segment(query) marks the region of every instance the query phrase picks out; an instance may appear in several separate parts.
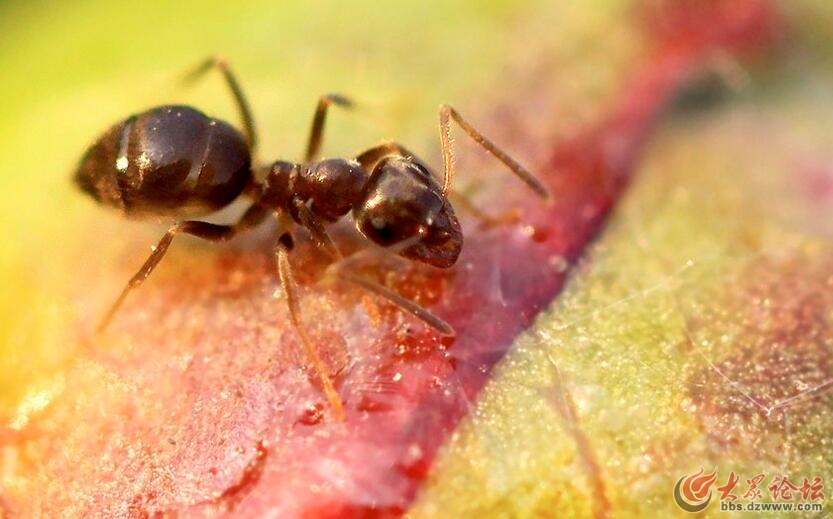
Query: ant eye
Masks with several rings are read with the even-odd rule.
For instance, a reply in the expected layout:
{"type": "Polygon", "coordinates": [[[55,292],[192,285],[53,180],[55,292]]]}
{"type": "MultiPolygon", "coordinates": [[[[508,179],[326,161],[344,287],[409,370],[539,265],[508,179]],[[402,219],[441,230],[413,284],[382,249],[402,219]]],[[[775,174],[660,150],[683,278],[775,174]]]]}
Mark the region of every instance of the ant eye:
{"type": "Polygon", "coordinates": [[[365,207],[363,214],[358,219],[360,232],[381,246],[389,246],[418,235],[424,226],[424,217],[417,207],[400,204],[382,203],[365,207]]]}
{"type": "Polygon", "coordinates": [[[385,219],[376,217],[370,219],[370,223],[375,231],[376,237],[380,243],[394,243],[398,241],[395,230],[385,219]]]}

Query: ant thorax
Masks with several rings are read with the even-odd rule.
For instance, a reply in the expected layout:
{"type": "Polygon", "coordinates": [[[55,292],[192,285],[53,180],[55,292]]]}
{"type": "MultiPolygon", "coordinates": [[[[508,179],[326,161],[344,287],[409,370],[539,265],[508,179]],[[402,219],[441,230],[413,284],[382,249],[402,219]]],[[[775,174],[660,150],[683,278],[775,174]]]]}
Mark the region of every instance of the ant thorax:
{"type": "Polygon", "coordinates": [[[368,176],[367,172],[355,161],[343,159],[327,159],[305,164],[301,164],[283,161],[273,163],[265,180],[261,203],[286,210],[299,222],[299,216],[296,209],[298,201],[308,204],[309,208],[316,216],[331,222],[338,220],[349,212],[360,198],[368,176]]]}

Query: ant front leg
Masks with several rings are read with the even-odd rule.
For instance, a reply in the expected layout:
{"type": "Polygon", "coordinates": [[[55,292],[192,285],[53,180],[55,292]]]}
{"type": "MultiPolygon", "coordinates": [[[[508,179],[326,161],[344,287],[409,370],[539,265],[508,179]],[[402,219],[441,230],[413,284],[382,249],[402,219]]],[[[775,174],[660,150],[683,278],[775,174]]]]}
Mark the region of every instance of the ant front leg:
{"type": "Polygon", "coordinates": [[[298,288],[288,256],[294,247],[294,241],[289,233],[284,233],[279,237],[276,249],[276,261],[282,290],[286,299],[291,322],[299,337],[309,359],[321,382],[323,390],[338,421],[343,421],[345,417],[344,404],[332,381],[325,365],[308,334],[301,318],[301,312],[298,297],[298,288]]]}
{"type": "MultiPolygon", "coordinates": [[[[344,404],[330,377],[328,371],[304,325],[298,295],[298,286],[295,280],[289,257],[294,247],[294,241],[289,233],[283,233],[278,240],[276,248],[276,261],[282,290],[286,298],[290,319],[306,352],[308,359],[318,376],[325,394],[337,420],[342,422],[345,418],[344,404]]],[[[455,331],[450,325],[424,308],[379,284],[337,266],[345,263],[343,258],[321,222],[299,199],[293,199],[293,208],[298,214],[301,225],[310,231],[318,247],[326,250],[336,261],[336,278],[350,282],[371,293],[388,301],[400,309],[413,315],[446,336],[455,336],[455,331]]]]}
{"type": "Polygon", "coordinates": [[[214,67],[221,72],[227,84],[230,89],[236,104],[240,115],[243,127],[243,133],[249,147],[253,152],[257,142],[257,136],[253,117],[248,103],[241,87],[236,77],[225,60],[223,56],[211,56],[192,71],[186,75],[185,80],[191,82],[201,77],[214,67]]]}
{"type": "Polygon", "coordinates": [[[129,281],[115,301],[101,320],[97,328],[97,334],[104,331],[127,296],[132,290],[139,287],[150,275],[163,258],[176,235],[183,233],[192,235],[213,242],[226,241],[242,231],[257,225],[269,214],[269,210],[254,203],[234,225],[221,225],[200,221],[184,221],[174,224],[159,241],[143,265],[129,281]]]}
{"type": "Polygon", "coordinates": [[[366,171],[371,172],[376,164],[385,157],[390,156],[398,156],[406,158],[418,164],[434,175],[430,167],[422,161],[412,152],[397,142],[387,141],[376,146],[369,148],[355,157],[355,159],[366,171]]]}
{"type": "Polygon", "coordinates": [[[395,306],[402,311],[409,313],[419,319],[442,335],[448,337],[452,337],[456,336],[456,332],[451,325],[425,308],[378,283],[356,274],[344,268],[340,268],[336,267],[336,276],[340,279],[347,281],[387,301],[395,306]]]}
{"type": "MultiPolygon", "coordinates": [[[[455,336],[453,327],[424,308],[381,285],[352,272],[346,267],[355,257],[344,258],[322,223],[299,198],[292,198],[293,208],[298,215],[301,225],[309,231],[318,247],[325,250],[335,261],[329,270],[335,273],[336,278],[348,281],[386,300],[402,310],[413,315],[446,336],[455,336]]],[[[398,245],[402,247],[413,245],[412,243],[398,245]]]]}
{"type": "Polygon", "coordinates": [[[305,158],[305,162],[309,163],[317,157],[323,140],[323,132],[328,109],[333,104],[347,108],[353,107],[353,103],[347,98],[338,94],[328,94],[320,97],[313,120],[306,153],[305,158]]]}
{"type": "Polygon", "coordinates": [[[339,260],[343,257],[327,231],[323,223],[307,206],[299,197],[293,196],[290,203],[302,226],[308,230],[318,247],[325,249],[328,254],[335,260],[339,260]]]}

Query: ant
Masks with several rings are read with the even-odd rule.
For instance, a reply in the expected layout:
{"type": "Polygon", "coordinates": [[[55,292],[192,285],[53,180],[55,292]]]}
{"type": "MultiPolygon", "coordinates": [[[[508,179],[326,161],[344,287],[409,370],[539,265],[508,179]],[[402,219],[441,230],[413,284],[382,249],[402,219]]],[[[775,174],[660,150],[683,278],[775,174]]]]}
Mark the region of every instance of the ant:
{"type": "MultiPolygon", "coordinates": [[[[351,213],[355,226],[365,238],[405,258],[440,268],[452,268],[462,250],[462,229],[448,198],[453,179],[453,157],[449,124],[452,119],[477,143],[494,156],[542,198],[551,201],[549,190],[537,179],[473,127],[451,106],[440,107],[440,132],[444,171],[441,185],[426,164],[401,145],[390,141],[370,148],[351,159],[318,159],[328,107],[334,105],[349,107],[353,104],[342,95],[322,95],[316,107],[304,162],[276,161],[268,167],[264,181],[257,182],[251,160],[257,140],[253,116],[239,83],[224,59],[212,56],[187,76],[195,80],[214,68],[222,74],[235,101],[242,123],[242,132],[225,122],[208,116],[187,105],[161,106],[133,115],[111,127],[86,151],[74,176],[76,184],[99,203],[119,209],[125,216],[166,218],[175,221],[102,318],[96,331],[103,332],[129,293],[141,285],[162,260],[176,234],[188,234],[213,242],[225,241],[273,216],[280,223],[275,251],[278,274],[293,325],[338,420],[344,420],[343,403],[302,322],[296,285],[289,259],[294,246],[292,230],[295,225],[306,228],[316,245],[338,261],[341,255],[325,227],[351,213]],[[253,201],[235,224],[223,225],[190,219],[217,211],[245,194],[253,201]]],[[[355,284],[419,318],[443,335],[454,336],[454,329],[439,317],[390,289],[342,268],[337,276],[355,284]]]]}

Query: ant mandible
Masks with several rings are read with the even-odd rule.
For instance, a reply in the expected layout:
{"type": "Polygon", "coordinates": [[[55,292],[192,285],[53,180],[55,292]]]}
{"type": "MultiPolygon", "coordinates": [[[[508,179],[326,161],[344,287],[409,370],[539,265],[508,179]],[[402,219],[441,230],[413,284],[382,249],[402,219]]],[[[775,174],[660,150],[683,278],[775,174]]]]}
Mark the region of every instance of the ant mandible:
{"type": "MultiPolygon", "coordinates": [[[[175,221],[100,321],[97,330],[103,332],[128,294],[143,283],[165,255],[175,235],[184,233],[215,242],[225,241],[273,216],[279,221],[276,255],[277,269],[291,319],[337,419],[344,419],[343,403],[302,322],[295,281],[288,257],[293,249],[292,226],[297,225],[307,229],[316,244],[337,260],[342,257],[324,226],[351,213],[357,230],[367,239],[406,258],[440,268],[450,268],[457,261],[463,242],[461,227],[448,198],[453,179],[453,157],[449,125],[452,119],[478,144],[499,160],[543,199],[550,200],[548,188],[462,118],[450,105],[440,107],[440,133],[444,172],[441,185],[437,182],[426,164],[396,142],[385,142],[361,153],[352,159],[317,159],[329,105],[351,106],[350,101],[339,95],[323,95],[317,104],[304,162],[276,161],[270,166],[263,182],[256,181],[251,158],[257,141],[253,116],[237,79],[223,58],[211,57],[189,75],[192,80],[215,68],[222,74],[234,98],[242,121],[243,131],[188,106],[160,106],[132,116],[111,127],[86,152],[74,176],[80,188],[102,204],[116,208],[126,216],[168,218],[175,221]],[[245,194],[254,200],[235,224],[223,225],[190,219],[222,209],[245,194]]],[[[386,287],[341,268],[337,275],[411,313],[445,336],[454,336],[453,328],[434,314],[386,287]]]]}

